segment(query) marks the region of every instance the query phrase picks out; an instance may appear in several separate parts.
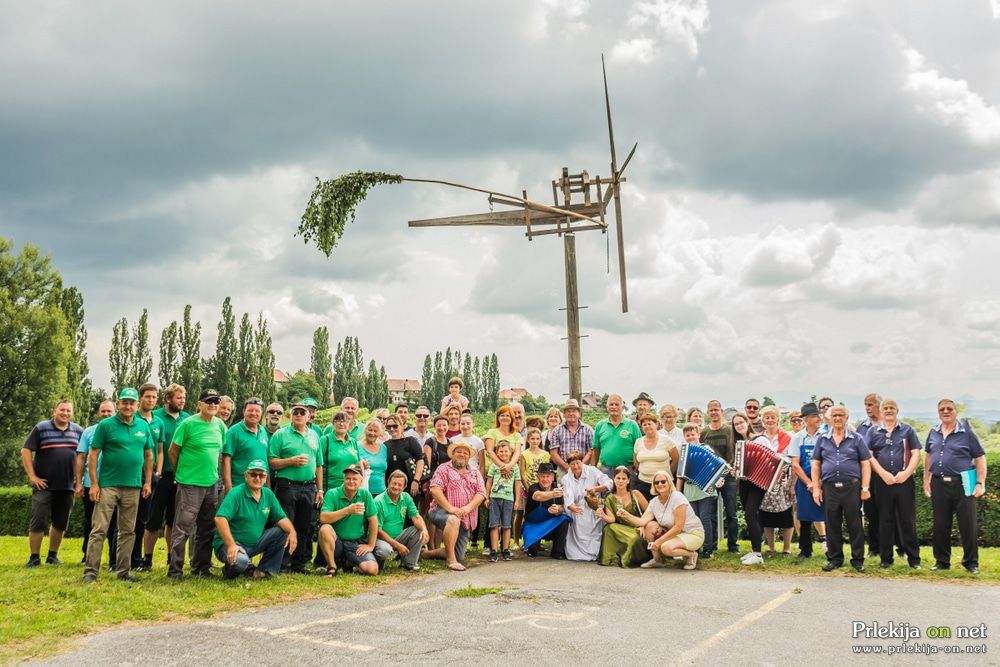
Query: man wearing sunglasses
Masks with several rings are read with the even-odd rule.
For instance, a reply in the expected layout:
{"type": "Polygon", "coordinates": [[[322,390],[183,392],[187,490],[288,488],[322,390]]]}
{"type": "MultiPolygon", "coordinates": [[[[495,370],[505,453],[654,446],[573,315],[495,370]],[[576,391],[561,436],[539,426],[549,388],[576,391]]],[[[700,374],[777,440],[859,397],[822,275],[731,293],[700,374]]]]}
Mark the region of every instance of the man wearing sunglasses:
{"type": "Polygon", "coordinates": [[[245,401],[243,409],[243,419],[228,430],[226,434],[222,451],[222,474],[225,492],[227,493],[234,487],[233,480],[241,480],[250,462],[257,460],[266,460],[268,439],[260,425],[264,401],[253,396],[245,401]]]}
{"type": "Polygon", "coordinates": [[[268,405],[266,408],[264,420],[264,430],[265,436],[268,442],[281,426],[281,420],[284,413],[283,406],[279,403],[275,402],[268,405]]]}
{"type": "Polygon", "coordinates": [[[760,402],[754,398],[750,398],[745,401],[745,411],[749,421],[751,432],[757,434],[763,433],[764,427],[760,415],[760,402]]]}
{"type": "Polygon", "coordinates": [[[429,410],[426,406],[420,405],[416,410],[414,414],[415,422],[415,426],[404,431],[404,436],[414,437],[422,447],[434,434],[430,429],[430,414],[429,410]]]}
{"type": "Polygon", "coordinates": [[[217,483],[219,479],[219,459],[227,427],[217,416],[221,398],[215,389],[205,389],[199,397],[197,413],[180,424],[174,432],[168,453],[174,470],[177,485],[176,496],[175,521],[171,535],[168,577],[178,580],[182,577],[186,547],[189,537],[193,538],[191,553],[191,570],[194,575],[210,576],[213,534],[215,527],[214,519],[218,504],[217,483]]]}
{"type": "Polygon", "coordinates": [[[312,555],[312,532],[315,510],[323,501],[323,463],[319,437],[308,425],[308,408],[303,401],[293,405],[291,409],[291,423],[281,428],[268,442],[268,463],[275,472],[274,490],[283,510],[295,528],[298,538],[297,547],[291,555],[286,557],[282,568],[298,573],[304,573],[306,566],[312,555]]]}
{"type": "Polygon", "coordinates": [[[169,548],[174,520],[176,497],[175,473],[169,457],[169,446],[178,425],[191,416],[183,409],[186,403],[186,389],[175,382],[163,389],[163,406],[154,410],[152,414],[162,422],[162,447],[154,453],[154,468],[159,480],[153,491],[143,542],[144,556],[144,566],[151,569],[156,542],[162,529],[165,542],[169,548]]]}
{"type": "Polygon", "coordinates": [[[273,492],[265,486],[267,478],[267,466],[263,459],[256,459],[249,462],[243,475],[245,482],[235,486],[222,502],[215,517],[215,529],[213,547],[217,558],[224,563],[223,577],[229,580],[250,572],[254,578],[263,578],[280,573],[283,552],[286,548],[290,554],[297,548],[297,534],[273,492]],[[252,558],[260,553],[261,557],[257,568],[252,569],[252,558]]]}

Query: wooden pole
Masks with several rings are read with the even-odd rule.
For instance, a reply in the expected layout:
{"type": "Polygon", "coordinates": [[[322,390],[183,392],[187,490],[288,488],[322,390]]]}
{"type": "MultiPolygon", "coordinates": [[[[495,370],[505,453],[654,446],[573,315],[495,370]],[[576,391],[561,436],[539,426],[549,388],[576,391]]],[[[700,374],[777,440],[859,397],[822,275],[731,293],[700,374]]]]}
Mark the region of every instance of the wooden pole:
{"type": "Polygon", "coordinates": [[[582,392],[579,306],[578,302],[575,236],[572,232],[564,234],[564,248],[566,295],[568,362],[569,397],[581,401],[582,392]]]}

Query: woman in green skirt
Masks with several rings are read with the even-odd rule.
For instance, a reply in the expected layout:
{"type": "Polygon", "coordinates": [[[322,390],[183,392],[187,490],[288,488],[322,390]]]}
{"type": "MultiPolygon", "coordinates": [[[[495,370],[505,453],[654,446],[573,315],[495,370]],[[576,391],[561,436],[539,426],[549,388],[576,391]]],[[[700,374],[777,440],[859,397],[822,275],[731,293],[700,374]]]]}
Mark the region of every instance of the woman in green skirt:
{"type": "Polygon", "coordinates": [[[638,491],[629,489],[630,471],[627,466],[619,466],[614,473],[614,491],[606,496],[603,506],[596,511],[605,522],[602,543],[598,561],[602,565],[618,565],[625,567],[641,563],[647,559],[646,546],[638,529],[624,519],[622,514],[628,514],[634,517],[641,516],[645,511],[648,503],[643,495],[638,491]]]}

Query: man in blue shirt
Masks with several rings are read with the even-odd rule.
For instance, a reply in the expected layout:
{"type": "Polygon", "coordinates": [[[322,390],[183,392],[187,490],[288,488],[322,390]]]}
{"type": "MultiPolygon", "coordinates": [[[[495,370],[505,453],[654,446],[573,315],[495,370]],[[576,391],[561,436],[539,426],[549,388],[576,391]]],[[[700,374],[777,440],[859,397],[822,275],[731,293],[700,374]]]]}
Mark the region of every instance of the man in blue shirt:
{"type": "MultiPolygon", "coordinates": [[[[86,470],[90,447],[98,422],[115,414],[115,403],[109,400],[101,403],[98,409],[98,421],[86,428],[80,438],[80,442],[76,450],[77,454],[76,463],[76,497],[83,501],[84,506],[82,551],[85,564],[88,543],[93,524],[93,514],[96,503],[90,499],[89,491],[90,487],[90,477],[86,470]]],[[[112,515],[107,534],[109,552],[109,562],[113,568],[116,561],[117,531],[117,514],[112,515]]]]}
{"type": "Polygon", "coordinates": [[[872,479],[875,501],[878,506],[878,519],[880,568],[887,569],[893,565],[893,546],[898,533],[898,541],[910,567],[916,569],[920,567],[920,559],[916,528],[916,507],[913,475],[919,463],[921,446],[915,431],[910,425],[898,421],[898,405],[894,400],[886,399],[880,404],[881,422],[870,425],[867,434],[867,443],[871,452],[872,479]]]}
{"type": "MultiPolygon", "coordinates": [[[[880,505],[878,501],[878,494],[879,488],[876,484],[872,486],[870,499],[862,503],[862,514],[867,523],[868,551],[867,557],[872,558],[878,556],[881,552],[879,533],[879,527],[880,523],[879,514],[880,505]]],[[[880,408],[882,399],[878,393],[869,393],[864,398],[864,406],[866,413],[866,418],[858,424],[855,430],[868,442],[868,433],[880,424],[881,418],[881,412],[880,408]]]]}
{"type": "Polygon", "coordinates": [[[865,543],[860,511],[861,502],[871,497],[869,486],[871,470],[870,463],[871,454],[863,437],[847,428],[848,409],[841,405],[834,405],[829,411],[831,426],[830,432],[819,437],[813,453],[812,469],[813,497],[815,504],[825,503],[828,548],[827,553],[828,562],[822,569],[829,572],[842,566],[844,561],[842,527],[846,521],[851,547],[851,564],[857,572],[864,572],[865,543]]]}
{"type": "Polygon", "coordinates": [[[938,404],[940,423],[929,432],[926,443],[926,458],[924,470],[924,492],[931,500],[933,515],[933,532],[932,541],[935,564],[931,570],[950,569],[952,517],[957,515],[963,551],[962,565],[971,573],[978,574],[977,524],[975,499],[983,495],[987,473],[985,452],[971,427],[958,421],[956,404],[951,399],[942,399],[938,404]],[[971,476],[974,469],[975,480],[970,492],[966,491],[962,476],[971,476]]]}

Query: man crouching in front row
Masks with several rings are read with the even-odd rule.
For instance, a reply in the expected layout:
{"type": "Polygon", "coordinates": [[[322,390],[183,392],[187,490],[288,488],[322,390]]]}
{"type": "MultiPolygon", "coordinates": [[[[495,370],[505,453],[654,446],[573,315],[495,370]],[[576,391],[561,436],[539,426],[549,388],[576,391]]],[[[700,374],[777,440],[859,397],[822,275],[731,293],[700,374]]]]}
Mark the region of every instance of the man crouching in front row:
{"type": "Polygon", "coordinates": [[[337,574],[337,566],[355,566],[361,575],[378,575],[379,567],[374,553],[378,532],[378,522],[376,505],[370,491],[361,487],[363,476],[362,468],[354,463],[343,470],[344,485],[326,491],[320,513],[319,546],[328,564],[326,576],[331,577],[337,574]]]}
{"type": "Polygon", "coordinates": [[[233,579],[250,571],[253,556],[261,554],[260,564],[253,572],[253,576],[260,578],[276,574],[281,570],[283,551],[294,552],[297,544],[297,536],[292,523],[284,513],[276,496],[265,484],[267,476],[267,466],[263,460],[258,459],[250,462],[244,474],[245,483],[233,487],[220,505],[215,518],[216,529],[213,541],[213,548],[217,557],[224,563],[223,576],[227,579],[233,579]]]}

